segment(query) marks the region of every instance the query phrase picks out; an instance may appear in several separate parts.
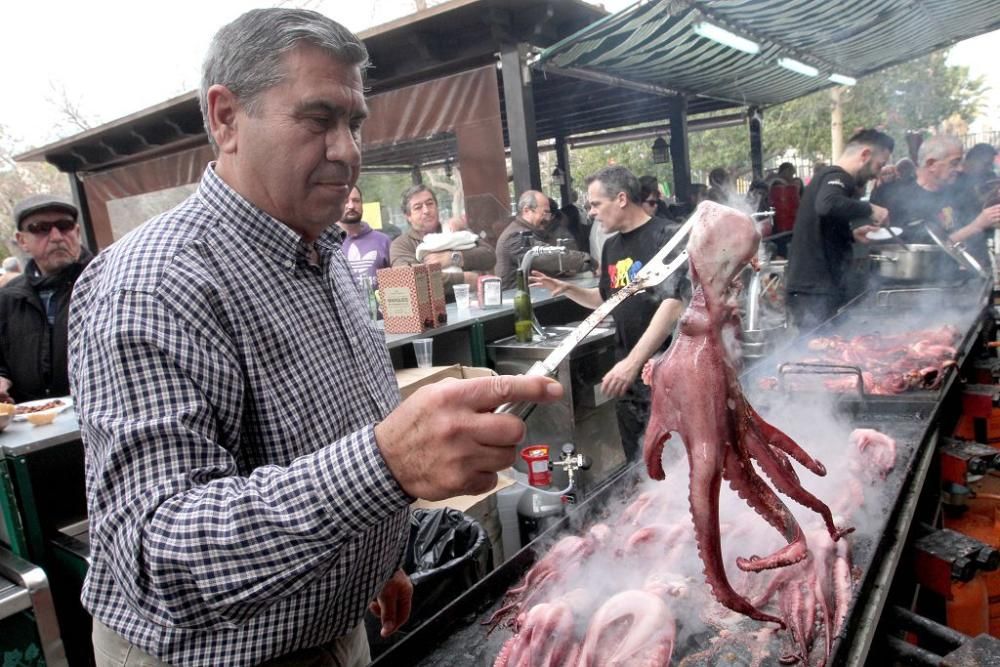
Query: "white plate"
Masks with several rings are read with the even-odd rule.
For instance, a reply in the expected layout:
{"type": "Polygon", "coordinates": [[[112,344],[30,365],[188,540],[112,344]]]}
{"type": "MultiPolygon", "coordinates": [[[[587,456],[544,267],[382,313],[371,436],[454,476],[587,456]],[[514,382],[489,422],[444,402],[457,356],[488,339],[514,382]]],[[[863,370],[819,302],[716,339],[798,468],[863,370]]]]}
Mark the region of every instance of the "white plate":
{"type": "Polygon", "coordinates": [[[890,229],[882,228],[869,232],[865,235],[868,239],[878,241],[894,239],[894,236],[899,236],[903,230],[898,227],[891,227],[890,229]]]}
{"type": "MultiPolygon", "coordinates": [[[[29,401],[17,404],[19,406],[27,406],[42,405],[57,400],[62,401],[62,405],[52,409],[54,409],[58,414],[72,407],[74,403],[72,398],[68,396],[46,399],[41,399],[33,401],[29,401]]],[[[17,414],[13,417],[13,421],[27,421],[27,414],[17,414]]]]}

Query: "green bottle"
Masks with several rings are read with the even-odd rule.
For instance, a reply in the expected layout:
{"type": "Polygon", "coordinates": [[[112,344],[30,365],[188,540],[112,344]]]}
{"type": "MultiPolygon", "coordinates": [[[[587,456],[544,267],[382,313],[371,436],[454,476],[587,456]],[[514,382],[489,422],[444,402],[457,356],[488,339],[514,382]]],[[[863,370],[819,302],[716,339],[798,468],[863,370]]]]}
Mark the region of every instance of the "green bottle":
{"type": "Polygon", "coordinates": [[[523,270],[518,269],[517,274],[516,292],[513,300],[515,320],[515,336],[518,342],[530,343],[533,339],[532,312],[531,300],[523,270]]]}

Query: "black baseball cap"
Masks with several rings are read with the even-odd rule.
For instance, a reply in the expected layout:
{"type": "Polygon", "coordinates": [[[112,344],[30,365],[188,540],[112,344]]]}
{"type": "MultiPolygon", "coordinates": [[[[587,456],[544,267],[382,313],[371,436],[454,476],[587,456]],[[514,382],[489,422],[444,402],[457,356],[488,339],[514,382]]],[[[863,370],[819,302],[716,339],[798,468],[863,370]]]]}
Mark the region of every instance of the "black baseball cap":
{"type": "Polygon", "coordinates": [[[14,208],[14,217],[17,230],[21,231],[21,223],[28,216],[39,211],[52,209],[64,211],[72,215],[74,219],[78,218],[79,212],[75,204],[62,196],[47,193],[30,196],[17,203],[14,208]]]}

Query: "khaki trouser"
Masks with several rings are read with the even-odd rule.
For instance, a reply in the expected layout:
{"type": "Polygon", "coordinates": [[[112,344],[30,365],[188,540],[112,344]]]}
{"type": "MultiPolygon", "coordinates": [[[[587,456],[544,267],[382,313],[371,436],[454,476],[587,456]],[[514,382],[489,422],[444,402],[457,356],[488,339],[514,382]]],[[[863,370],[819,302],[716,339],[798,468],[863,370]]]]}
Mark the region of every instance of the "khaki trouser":
{"type": "MultiPolygon", "coordinates": [[[[263,663],[263,667],[363,667],[371,662],[370,653],[364,623],[362,622],[350,633],[323,646],[304,649],[263,663]]],[[[133,646],[95,619],[93,623],[93,642],[96,667],[169,667],[168,663],[163,662],[133,646]]]]}

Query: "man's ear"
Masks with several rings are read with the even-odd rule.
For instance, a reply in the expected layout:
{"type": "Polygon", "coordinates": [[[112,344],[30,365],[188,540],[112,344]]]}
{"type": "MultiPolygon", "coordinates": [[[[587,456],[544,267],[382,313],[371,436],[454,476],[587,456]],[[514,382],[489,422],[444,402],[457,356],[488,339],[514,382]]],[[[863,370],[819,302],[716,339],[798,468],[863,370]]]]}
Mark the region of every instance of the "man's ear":
{"type": "Polygon", "coordinates": [[[237,133],[238,127],[237,118],[240,105],[234,93],[222,84],[217,84],[210,87],[207,92],[207,115],[211,134],[219,148],[220,153],[230,153],[235,152],[237,144],[237,133]]]}
{"type": "Polygon", "coordinates": [[[629,197],[624,191],[620,191],[617,196],[617,202],[620,208],[627,208],[629,201],[629,197]]]}
{"type": "Polygon", "coordinates": [[[18,245],[23,252],[28,253],[28,249],[25,244],[25,232],[19,231],[15,231],[15,240],[18,245]]]}

